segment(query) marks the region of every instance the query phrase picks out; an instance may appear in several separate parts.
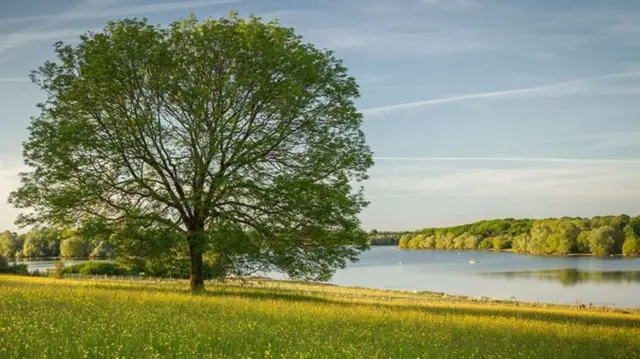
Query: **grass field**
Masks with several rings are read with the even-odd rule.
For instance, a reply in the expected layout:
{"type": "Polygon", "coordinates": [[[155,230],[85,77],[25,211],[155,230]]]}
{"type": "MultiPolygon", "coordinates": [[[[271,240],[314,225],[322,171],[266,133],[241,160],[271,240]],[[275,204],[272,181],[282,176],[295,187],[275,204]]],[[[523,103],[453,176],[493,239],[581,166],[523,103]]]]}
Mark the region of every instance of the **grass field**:
{"type": "Polygon", "coordinates": [[[0,276],[0,358],[484,358],[640,358],[640,313],[605,312],[601,310],[580,311],[568,308],[516,306],[512,303],[470,303],[444,298],[440,295],[426,295],[298,284],[276,285],[253,288],[232,284],[208,284],[208,294],[191,295],[184,284],[65,280],[33,277],[0,276]]]}

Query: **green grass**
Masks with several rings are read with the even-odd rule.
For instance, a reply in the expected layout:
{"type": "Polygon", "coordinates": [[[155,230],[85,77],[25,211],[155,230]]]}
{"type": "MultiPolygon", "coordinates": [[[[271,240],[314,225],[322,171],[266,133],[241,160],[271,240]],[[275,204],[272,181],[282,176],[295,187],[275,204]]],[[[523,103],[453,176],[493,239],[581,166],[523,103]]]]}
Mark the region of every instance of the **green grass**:
{"type": "Polygon", "coordinates": [[[558,307],[539,307],[494,303],[471,303],[435,294],[412,294],[292,283],[262,282],[261,288],[251,288],[234,283],[209,283],[207,294],[191,295],[183,284],[64,280],[32,277],[0,276],[0,358],[358,358],[640,358],[640,313],[581,311],[558,307]]]}

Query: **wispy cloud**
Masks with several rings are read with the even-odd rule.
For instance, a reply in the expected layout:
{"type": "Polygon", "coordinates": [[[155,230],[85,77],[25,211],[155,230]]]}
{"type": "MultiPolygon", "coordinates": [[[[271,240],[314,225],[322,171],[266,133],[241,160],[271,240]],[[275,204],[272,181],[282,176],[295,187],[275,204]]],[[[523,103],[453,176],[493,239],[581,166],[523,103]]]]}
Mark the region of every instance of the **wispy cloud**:
{"type": "Polygon", "coordinates": [[[573,163],[578,164],[582,163],[587,164],[640,164],[640,159],[608,159],[590,158],[586,159],[580,158],[557,158],[535,157],[374,157],[374,161],[437,161],[452,162],[456,161],[475,162],[526,162],[549,163],[573,163]]]}
{"type": "MultiPolygon", "coordinates": [[[[53,15],[35,15],[22,17],[18,17],[0,20],[0,24],[29,22],[50,19],[54,19],[57,21],[68,21],[94,19],[101,19],[118,16],[137,15],[143,15],[155,13],[183,10],[195,9],[218,5],[238,3],[244,0],[192,0],[190,1],[176,1],[153,3],[146,4],[107,8],[100,11],[94,11],[90,8],[86,7],[60,13],[53,15]]],[[[92,1],[102,7],[122,0],[105,0],[101,1],[92,1]]]]}
{"type": "Polygon", "coordinates": [[[53,29],[59,24],[71,21],[79,20],[102,19],[129,15],[142,16],[154,13],[201,8],[211,6],[241,2],[243,0],[199,0],[157,3],[116,7],[111,6],[123,0],[86,0],[78,5],[57,14],[49,15],[37,15],[0,20],[0,24],[29,22],[40,21],[38,24],[7,35],[0,39],[0,53],[37,41],[48,40],[66,40],[72,37],[77,37],[90,29],[53,29]]]}
{"type": "Polygon", "coordinates": [[[82,34],[84,31],[64,29],[58,29],[52,30],[56,26],[65,21],[64,15],[71,13],[99,13],[106,7],[115,3],[120,0],[86,0],[74,6],[73,6],[58,14],[49,15],[38,18],[37,20],[42,20],[37,24],[8,34],[0,39],[0,54],[11,49],[23,46],[31,42],[41,40],[66,38],[70,36],[82,34]]]}
{"type": "Polygon", "coordinates": [[[65,29],[47,30],[41,28],[37,29],[25,30],[18,32],[12,33],[4,37],[0,37],[0,53],[16,48],[18,48],[34,42],[45,41],[56,41],[60,40],[65,41],[73,38],[77,38],[89,30],[98,30],[98,28],[92,29],[65,29]]]}
{"type": "Polygon", "coordinates": [[[543,85],[526,88],[479,93],[448,97],[435,99],[412,102],[371,108],[360,110],[366,116],[378,116],[407,109],[427,107],[440,104],[457,102],[478,99],[501,98],[522,95],[532,96],[546,94],[552,94],[562,90],[571,90],[571,85],[578,85],[587,82],[616,78],[636,77],[640,75],[640,71],[632,71],[634,72],[615,73],[592,77],[571,80],[547,85],[543,85]]]}
{"type": "Polygon", "coordinates": [[[531,163],[524,167],[510,168],[480,168],[448,171],[426,172],[418,167],[401,171],[390,171],[385,174],[373,175],[365,187],[370,195],[375,197],[430,196],[436,195],[455,196],[477,196],[506,197],[515,196],[519,198],[532,197],[574,197],[579,196],[591,198],[617,198],[627,196],[640,199],[640,170],[639,161],[634,163],[606,162],[604,166],[594,165],[585,166],[581,163],[531,163]]]}

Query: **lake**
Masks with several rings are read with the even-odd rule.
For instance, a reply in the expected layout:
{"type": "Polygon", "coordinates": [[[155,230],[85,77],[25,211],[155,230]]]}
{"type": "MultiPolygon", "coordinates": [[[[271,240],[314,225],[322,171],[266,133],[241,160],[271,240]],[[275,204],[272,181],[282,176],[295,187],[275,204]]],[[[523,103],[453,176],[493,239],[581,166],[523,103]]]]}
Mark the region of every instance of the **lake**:
{"type": "Polygon", "coordinates": [[[569,304],[578,300],[596,305],[612,305],[628,307],[640,307],[640,258],[547,257],[541,257],[499,252],[469,251],[419,251],[401,250],[391,246],[379,246],[361,255],[360,261],[337,273],[332,280],[334,284],[390,289],[425,290],[457,295],[484,296],[499,299],[509,299],[513,297],[521,301],[534,301],[569,304]]]}
{"type": "MultiPolygon", "coordinates": [[[[349,264],[347,268],[338,271],[330,282],[334,284],[386,289],[425,290],[457,295],[482,296],[498,299],[509,299],[513,297],[521,301],[537,301],[549,303],[570,304],[578,300],[596,305],[640,307],[640,258],[544,257],[531,256],[500,252],[462,251],[418,251],[400,250],[392,246],[377,246],[362,254],[359,262],[349,264]]],[[[53,268],[54,261],[44,262],[28,262],[31,270],[53,268]]]]}

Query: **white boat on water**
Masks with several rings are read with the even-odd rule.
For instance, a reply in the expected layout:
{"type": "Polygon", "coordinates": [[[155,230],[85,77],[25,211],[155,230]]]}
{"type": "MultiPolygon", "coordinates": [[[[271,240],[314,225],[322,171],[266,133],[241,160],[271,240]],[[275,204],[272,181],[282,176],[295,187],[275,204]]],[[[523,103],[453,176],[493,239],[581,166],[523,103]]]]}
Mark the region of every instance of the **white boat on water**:
{"type": "Polygon", "coordinates": [[[469,261],[470,264],[475,264],[480,262],[477,261],[472,259],[472,260],[469,261]]]}

